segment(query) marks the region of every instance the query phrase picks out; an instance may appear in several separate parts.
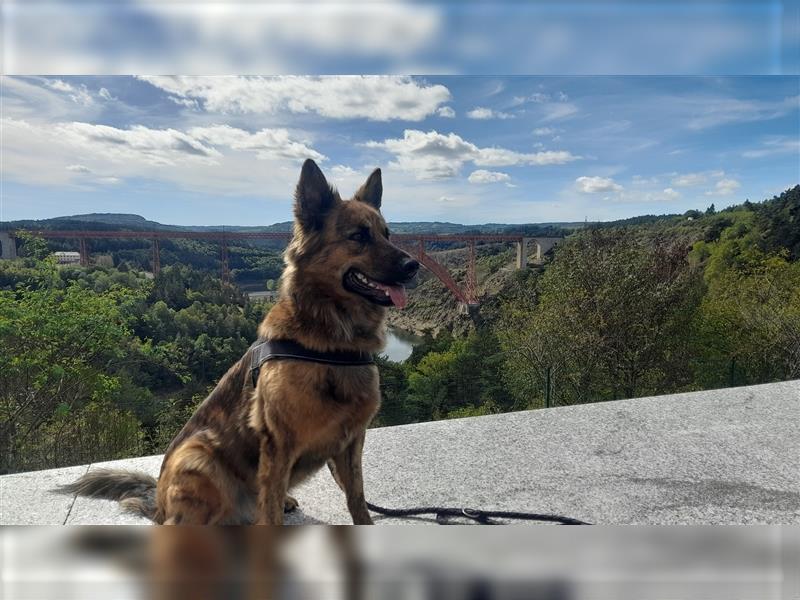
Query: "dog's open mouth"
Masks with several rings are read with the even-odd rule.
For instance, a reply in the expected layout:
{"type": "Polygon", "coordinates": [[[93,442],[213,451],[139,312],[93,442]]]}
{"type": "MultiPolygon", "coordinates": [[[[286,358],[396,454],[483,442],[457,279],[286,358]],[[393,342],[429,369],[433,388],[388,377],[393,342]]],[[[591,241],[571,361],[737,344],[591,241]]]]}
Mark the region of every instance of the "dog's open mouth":
{"type": "Polygon", "coordinates": [[[405,288],[402,284],[388,284],[379,282],[369,277],[362,272],[352,268],[345,273],[343,280],[343,284],[346,289],[362,296],[374,303],[384,306],[394,306],[401,309],[405,308],[407,302],[407,298],[405,288]]]}

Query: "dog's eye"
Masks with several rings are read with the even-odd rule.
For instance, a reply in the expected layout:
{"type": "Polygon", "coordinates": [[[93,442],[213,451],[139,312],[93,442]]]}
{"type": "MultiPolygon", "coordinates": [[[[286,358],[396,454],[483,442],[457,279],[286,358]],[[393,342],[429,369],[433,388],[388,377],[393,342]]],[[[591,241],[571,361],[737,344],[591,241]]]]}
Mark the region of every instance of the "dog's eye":
{"type": "Polygon", "coordinates": [[[369,235],[368,231],[362,229],[355,233],[350,236],[349,239],[355,241],[359,243],[365,243],[369,241],[369,235]]]}

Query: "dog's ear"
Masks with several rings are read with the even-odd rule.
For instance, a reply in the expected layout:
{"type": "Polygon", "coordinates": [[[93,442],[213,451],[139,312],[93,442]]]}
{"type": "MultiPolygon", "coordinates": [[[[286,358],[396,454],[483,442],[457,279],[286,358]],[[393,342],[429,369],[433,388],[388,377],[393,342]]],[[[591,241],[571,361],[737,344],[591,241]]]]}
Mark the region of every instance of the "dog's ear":
{"type": "Polygon", "coordinates": [[[295,193],[294,213],[296,221],[305,229],[310,230],[321,229],[327,214],[334,205],[338,198],[338,194],[328,183],[323,173],[312,159],[307,159],[303,165],[295,193]]]}
{"type": "Polygon", "coordinates": [[[376,210],[380,210],[382,197],[382,182],[381,171],[378,167],[370,175],[364,183],[355,194],[354,199],[360,201],[367,203],[374,207],[376,210]]]}

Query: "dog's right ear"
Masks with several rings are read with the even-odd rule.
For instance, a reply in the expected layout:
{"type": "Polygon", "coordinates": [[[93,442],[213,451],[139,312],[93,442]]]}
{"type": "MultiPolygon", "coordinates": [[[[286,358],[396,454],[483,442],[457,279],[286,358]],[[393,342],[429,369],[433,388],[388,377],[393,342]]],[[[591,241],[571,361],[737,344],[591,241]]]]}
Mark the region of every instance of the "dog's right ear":
{"type": "Polygon", "coordinates": [[[306,230],[316,230],[322,228],[326,215],[334,205],[338,197],[337,193],[328,183],[323,173],[312,159],[307,159],[303,165],[295,193],[294,213],[296,221],[306,230]]]}

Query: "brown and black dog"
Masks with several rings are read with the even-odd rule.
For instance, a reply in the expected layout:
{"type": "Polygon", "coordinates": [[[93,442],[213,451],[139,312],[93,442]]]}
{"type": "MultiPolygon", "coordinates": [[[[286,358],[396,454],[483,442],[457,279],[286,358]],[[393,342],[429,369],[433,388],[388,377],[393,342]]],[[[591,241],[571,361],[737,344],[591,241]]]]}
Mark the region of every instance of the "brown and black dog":
{"type": "MultiPolygon", "coordinates": [[[[297,505],[287,491],[327,463],[336,481],[345,493],[354,524],[372,524],[364,496],[361,461],[366,428],[380,406],[378,369],[375,365],[337,366],[300,360],[280,360],[263,363],[254,386],[250,376],[250,350],[227,372],[170,445],[164,457],[158,481],[144,474],[96,469],[61,490],[67,493],[118,500],[128,508],[162,524],[282,524],[284,511],[297,505]]],[[[380,169],[374,171],[350,201],[343,201],[312,160],[305,161],[295,193],[293,237],[286,251],[280,296],[259,327],[259,338],[271,340],[291,340],[315,352],[352,351],[375,353],[384,346],[386,309],[393,305],[403,309],[407,300],[403,286],[415,276],[420,264],[389,241],[389,231],[381,213],[382,183],[380,169]]]]}

